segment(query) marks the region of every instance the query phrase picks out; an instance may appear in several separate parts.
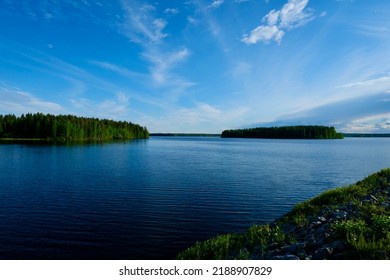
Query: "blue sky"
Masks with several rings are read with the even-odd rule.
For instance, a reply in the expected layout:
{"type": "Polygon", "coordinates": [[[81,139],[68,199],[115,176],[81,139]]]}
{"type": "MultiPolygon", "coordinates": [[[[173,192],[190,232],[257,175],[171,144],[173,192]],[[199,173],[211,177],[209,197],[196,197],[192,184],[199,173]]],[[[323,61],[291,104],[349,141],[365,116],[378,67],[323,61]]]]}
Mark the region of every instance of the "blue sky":
{"type": "Polygon", "coordinates": [[[36,112],[67,114],[132,121],[147,127],[150,132],[195,132],[218,133],[225,129],[266,125],[319,124],[331,125],[344,132],[390,132],[390,1],[372,0],[216,0],[160,1],[120,0],[105,1],[77,0],[0,0],[0,114],[36,112]]]}

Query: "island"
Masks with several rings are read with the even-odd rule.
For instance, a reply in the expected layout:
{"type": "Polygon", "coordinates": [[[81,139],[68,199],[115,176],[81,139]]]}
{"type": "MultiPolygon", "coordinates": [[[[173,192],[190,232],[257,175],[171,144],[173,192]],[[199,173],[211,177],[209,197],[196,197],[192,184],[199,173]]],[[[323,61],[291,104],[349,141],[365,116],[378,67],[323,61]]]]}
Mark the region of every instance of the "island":
{"type": "Polygon", "coordinates": [[[149,138],[149,133],[146,127],[126,121],[117,121],[105,119],[82,117],[71,115],[57,115],[38,113],[27,113],[18,117],[12,114],[4,115],[0,115],[0,139],[9,141],[26,140],[73,141],[105,141],[119,139],[125,140],[134,139],[144,139],[149,138]]]}
{"type": "Polygon", "coordinates": [[[221,135],[222,138],[259,138],[282,139],[342,139],[344,134],[336,132],[334,127],[311,125],[309,126],[292,126],[270,127],[261,127],[241,129],[224,130],[221,135]]]}

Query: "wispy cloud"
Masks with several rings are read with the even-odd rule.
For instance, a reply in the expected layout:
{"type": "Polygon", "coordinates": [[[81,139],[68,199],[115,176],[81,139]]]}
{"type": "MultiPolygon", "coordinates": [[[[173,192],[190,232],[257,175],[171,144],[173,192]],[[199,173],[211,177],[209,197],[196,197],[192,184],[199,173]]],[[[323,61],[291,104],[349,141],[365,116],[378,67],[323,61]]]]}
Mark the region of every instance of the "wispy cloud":
{"type": "MultiPolygon", "coordinates": [[[[166,87],[170,87],[173,94],[179,92],[194,84],[174,73],[176,68],[189,57],[190,51],[187,47],[182,47],[173,51],[166,51],[173,48],[163,39],[169,35],[163,31],[169,23],[163,18],[158,16],[156,8],[150,4],[144,4],[131,0],[122,0],[122,5],[125,15],[125,23],[124,33],[128,38],[142,47],[141,58],[149,63],[149,75],[148,87],[151,79],[153,86],[166,87]]],[[[119,68],[109,64],[100,65],[122,75],[133,75],[135,74],[125,69],[119,68]]],[[[163,11],[164,15],[171,14],[176,14],[180,11],[176,8],[168,8],[163,11]]]]}
{"type": "Polygon", "coordinates": [[[120,75],[121,76],[129,78],[137,78],[146,79],[145,74],[140,73],[138,72],[132,71],[126,68],[107,62],[101,61],[91,61],[89,62],[104,69],[112,71],[120,75]]]}
{"type": "Polygon", "coordinates": [[[72,99],[70,100],[73,108],[79,112],[83,112],[83,115],[92,116],[97,116],[101,118],[116,119],[122,119],[127,116],[131,110],[130,105],[130,95],[123,92],[117,92],[114,97],[109,99],[105,99],[99,102],[94,101],[90,99],[81,97],[72,99]]]}
{"type": "Polygon", "coordinates": [[[344,132],[373,132],[384,131],[385,127],[390,132],[389,128],[390,108],[388,99],[389,95],[388,93],[378,93],[366,96],[359,96],[347,99],[332,102],[322,105],[315,105],[311,108],[308,108],[279,117],[276,121],[265,124],[268,125],[286,125],[309,124],[319,124],[337,126],[335,127],[344,132]]]}
{"type": "Polygon", "coordinates": [[[365,36],[382,38],[383,37],[387,37],[389,33],[390,29],[390,25],[388,25],[386,21],[384,24],[382,24],[376,25],[375,23],[371,22],[372,23],[364,24],[360,24],[355,27],[354,26],[354,31],[360,34],[365,36]]]}
{"type": "Polygon", "coordinates": [[[57,113],[63,112],[81,115],[116,118],[114,113],[116,112],[118,116],[126,117],[125,112],[129,113],[133,110],[129,106],[129,97],[138,104],[142,103],[143,105],[154,108],[165,107],[164,100],[153,96],[147,92],[139,92],[134,85],[145,84],[152,84],[150,80],[150,75],[146,73],[138,73],[112,63],[97,61],[88,61],[91,65],[95,65],[103,69],[108,70],[124,78],[118,79],[114,82],[104,73],[83,69],[75,65],[53,56],[28,48],[16,44],[13,49],[9,51],[13,54],[9,57],[20,56],[30,63],[17,64],[13,65],[11,61],[6,62],[16,67],[28,70],[49,77],[54,81],[58,81],[59,86],[55,93],[51,92],[39,92],[40,96],[55,94],[52,98],[59,98],[61,95],[61,101],[64,107],[59,107],[55,104],[45,100],[48,98],[40,99],[25,91],[10,87],[2,86],[2,92],[0,96],[0,111],[7,112],[11,110],[15,112],[37,111],[57,113]],[[126,92],[126,96],[122,94],[126,92]]]}
{"type": "Polygon", "coordinates": [[[248,110],[248,108],[235,106],[235,108],[219,108],[216,106],[203,102],[196,102],[193,107],[177,108],[172,113],[161,119],[151,118],[145,118],[144,121],[151,132],[174,132],[171,127],[177,128],[176,132],[183,132],[194,133],[198,132],[217,133],[221,133],[221,128],[230,128],[237,125],[237,120],[241,119],[248,110]]]}
{"type": "Polygon", "coordinates": [[[165,83],[172,76],[171,69],[178,65],[180,63],[186,60],[186,58],[190,55],[190,51],[186,48],[183,48],[177,51],[166,53],[162,53],[156,50],[152,51],[145,52],[143,55],[145,59],[149,61],[152,65],[150,70],[154,81],[158,83],[165,83]]]}
{"type": "Polygon", "coordinates": [[[0,111],[6,113],[20,114],[28,112],[60,113],[64,111],[61,105],[50,101],[46,101],[39,98],[30,93],[18,88],[12,87],[2,84],[0,87],[0,111]]]}
{"type": "Polygon", "coordinates": [[[343,132],[350,132],[373,133],[385,133],[385,132],[389,133],[390,131],[390,113],[386,113],[388,114],[381,114],[373,115],[368,117],[360,118],[354,120],[349,123],[348,123],[342,128],[341,128],[343,132]]]}
{"type": "Polygon", "coordinates": [[[250,64],[245,62],[240,61],[242,62],[236,62],[233,67],[229,72],[230,75],[234,78],[242,79],[242,78],[247,76],[250,75],[253,68],[254,67],[250,64]]]}
{"type": "Polygon", "coordinates": [[[221,6],[224,2],[224,0],[213,0],[211,4],[210,5],[211,8],[217,8],[221,6]]]}
{"type": "Polygon", "coordinates": [[[390,89],[390,76],[386,75],[380,77],[358,81],[346,84],[336,87],[336,90],[340,92],[342,98],[347,98],[351,96],[357,97],[362,96],[368,96],[377,94],[382,92],[388,92],[390,89]]]}
{"type": "Polygon", "coordinates": [[[165,15],[166,14],[174,15],[179,13],[179,9],[177,8],[166,8],[164,11],[165,15]]]}
{"type": "Polygon", "coordinates": [[[309,1],[307,0],[290,0],[279,10],[271,10],[262,20],[263,24],[262,24],[255,28],[248,34],[243,34],[242,42],[249,44],[255,44],[258,42],[263,42],[267,43],[273,41],[280,43],[286,32],[293,29],[304,25],[315,18],[311,12],[305,9],[309,1]]]}
{"type": "Polygon", "coordinates": [[[167,22],[163,19],[155,16],[155,7],[149,4],[140,4],[135,1],[122,0],[122,7],[125,12],[125,21],[123,25],[123,31],[126,36],[131,40],[136,43],[143,45],[156,44],[161,42],[161,40],[168,36],[163,31],[167,24],[167,22]]]}

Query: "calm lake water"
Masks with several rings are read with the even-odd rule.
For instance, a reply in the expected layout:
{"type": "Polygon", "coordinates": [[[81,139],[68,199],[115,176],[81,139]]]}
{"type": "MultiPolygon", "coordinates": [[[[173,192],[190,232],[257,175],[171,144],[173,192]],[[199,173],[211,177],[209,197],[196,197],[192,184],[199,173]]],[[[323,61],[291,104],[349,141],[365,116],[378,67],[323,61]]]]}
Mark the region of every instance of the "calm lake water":
{"type": "Polygon", "coordinates": [[[0,144],[0,259],[174,259],[178,252],[194,243],[222,233],[244,231],[253,224],[268,222],[286,213],[296,204],[331,188],[350,184],[384,168],[390,167],[390,138],[347,138],[343,140],[277,140],[255,139],[223,139],[216,137],[152,137],[151,139],[120,143],[79,145],[54,145],[0,144]]]}

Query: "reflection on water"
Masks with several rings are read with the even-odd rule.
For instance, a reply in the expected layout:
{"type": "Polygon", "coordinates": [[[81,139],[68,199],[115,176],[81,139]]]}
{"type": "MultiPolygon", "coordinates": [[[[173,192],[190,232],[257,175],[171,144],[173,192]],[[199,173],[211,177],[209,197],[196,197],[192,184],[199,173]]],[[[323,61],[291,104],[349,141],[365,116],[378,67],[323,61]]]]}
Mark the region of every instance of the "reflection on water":
{"type": "Polygon", "coordinates": [[[223,139],[215,137],[152,137],[151,139],[109,144],[36,145],[26,144],[0,144],[0,255],[1,259],[172,259],[181,250],[199,240],[203,240],[220,233],[243,231],[252,224],[268,222],[279,217],[291,209],[296,203],[316,195],[327,189],[352,183],[370,174],[390,165],[390,139],[377,139],[309,140],[223,139]]]}

